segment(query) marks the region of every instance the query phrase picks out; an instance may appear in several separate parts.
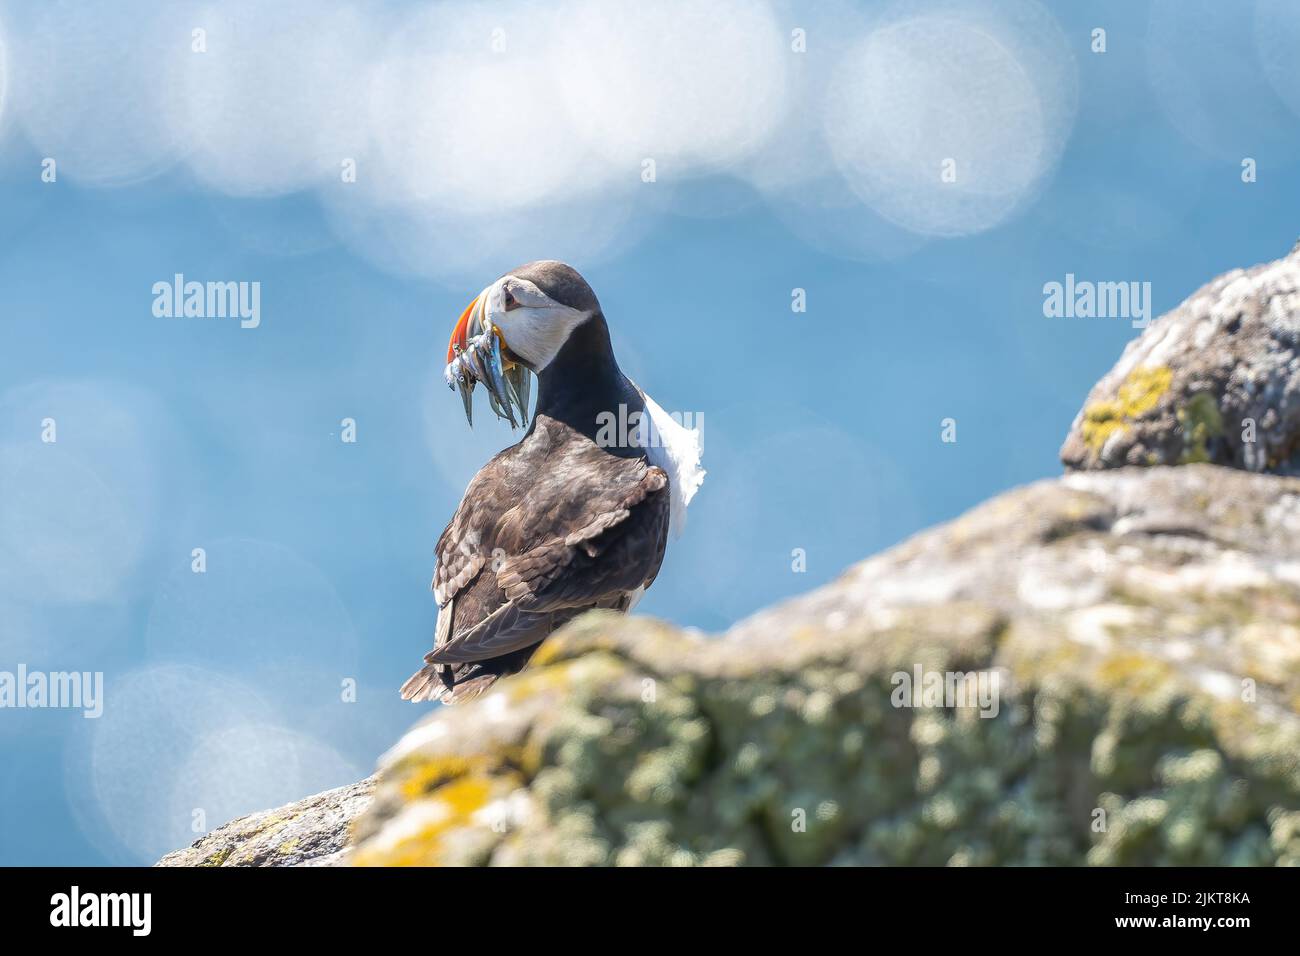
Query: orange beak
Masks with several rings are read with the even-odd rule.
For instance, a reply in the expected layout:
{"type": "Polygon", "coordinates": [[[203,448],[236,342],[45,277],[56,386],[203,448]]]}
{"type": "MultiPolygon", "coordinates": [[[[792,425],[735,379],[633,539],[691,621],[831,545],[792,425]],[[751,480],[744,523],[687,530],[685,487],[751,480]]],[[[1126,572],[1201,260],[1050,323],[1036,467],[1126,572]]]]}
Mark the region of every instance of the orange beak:
{"type": "Polygon", "coordinates": [[[449,364],[453,361],[458,353],[466,350],[468,346],[468,337],[469,321],[481,298],[480,294],[464,310],[455,326],[449,342],[447,354],[447,363],[449,364]]]}
{"type": "Polygon", "coordinates": [[[454,328],[449,342],[444,378],[450,388],[460,392],[467,419],[472,427],[472,391],[481,382],[487,390],[492,410],[514,428],[527,423],[529,395],[529,370],[508,352],[504,338],[499,329],[487,319],[486,292],[481,293],[464,309],[454,328]]]}

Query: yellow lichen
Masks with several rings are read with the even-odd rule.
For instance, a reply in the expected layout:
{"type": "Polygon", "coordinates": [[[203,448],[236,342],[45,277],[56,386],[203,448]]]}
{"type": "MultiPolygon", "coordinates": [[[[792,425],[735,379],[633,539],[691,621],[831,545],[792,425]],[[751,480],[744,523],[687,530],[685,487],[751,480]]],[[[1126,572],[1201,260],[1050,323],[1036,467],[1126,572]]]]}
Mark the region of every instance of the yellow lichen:
{"type": "MultiPolygon", "coordinates": [[[[502,683],[501,686],[511,702],[520,702],[529,700],[537,693],[566,690],[572,682],[572,671],[577,662],[570,660],[562,660],[557,663],[544,663],[540,666],[533,666],[519,674],[502,683]]],[[[542,650],[547,646],[543,643],[542,650]]]]}
{"type": "Polygon", "coordinates": [[[476,757],[471,759],[453,755],[436,757],[426,757],[412,762],[401,785],[402,794],[409,799],[414,799],[437,790],[455,779],[474,773],[482,773],[489,770],[487,757],[476,757]]]}
{"type": "Polygon", "coordinates": [[[416,814],[420,823],[394,844],[359,849],[350,861],[356,866],[427,866],[457,861],[450,858],[443,837],[452,833],[462,835],[472,829],[479,829],[486,838],[494,833],[490,822],[483,820],[480,813],[494,798],[501,798],[523,784],[516,774],[506,773],[496,776],[476,772],[450,781],[432,793],[408,804],[406,812],[416,814]]]}
{"type": "Polygon", "coordinates": [[[1100,454],[1106,443],[1115,433],[1126,429],[1130,423],[1155,408],[1172,383],[1173,373],[1169,367],[1161,365],[1134,369],[1120,386],[1114,399],[1093,402],[1085,408],[1081,428],[1084,443],[1093,454],[1100,454]]]}
{"type": "Polygon", "coordinates": [[[204,867],[221,867],[230,856],[233,851],[233,847],[227,846],[215,852],[199,863],[198,865],[204,867]]]}
{"type": "Polygon", "coordinates": [[[435,799],[449,807],[451,816],[462,821],[484,806],[491,790],[491,779],[476,776],[462,778],[445,785],[436,792],[435,799]]]}
{"type": "Polygon", "coordinates": [[[543,643],[533,655],[532,662],[533,667],[544,667],[554,662],[562,657],[563,647],[563,640],[553,639],[543,643]]]}
{"type": "Polygon", "coordinates": [[[291,822],[291,818],[276,814],[268,814],[254,818],[252,825],[240,831],[239,836],[241,840],[250,840],[256,837],[272,834],[286,827],[291,822]]]}

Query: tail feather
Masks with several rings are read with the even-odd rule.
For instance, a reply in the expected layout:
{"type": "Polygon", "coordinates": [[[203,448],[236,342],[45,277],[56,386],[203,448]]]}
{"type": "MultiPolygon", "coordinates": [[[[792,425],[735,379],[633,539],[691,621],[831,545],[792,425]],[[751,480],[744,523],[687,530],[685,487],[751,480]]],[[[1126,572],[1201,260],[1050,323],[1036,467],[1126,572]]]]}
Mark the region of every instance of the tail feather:
{"type": "Polygon", "coordinates": [[[504,675],[499,673],[481,673],[462,681],[458,681],[451,687],[444,690],[440,699],[443,704],[453,704],[462,703],[476,698],[491,688],[504,675]]]}
{"type": "Polygon", "coordinates": [[[400,688],[401,699],[416,702],[440,699],[445,689],[439,672],[443,669],[441,665],[428,664],[413,674],[400,688]]]}
{"type": "Polygon", "coordinates": [[[450,667],[446,664],[427,663],[411,676],[399,689],[402,699],[414,702],[437,701],[448,705],[475,699],[492,687],[501,678],[516,673],[526,665],[538,646],[534,645],[490,660],[450,667]]]}

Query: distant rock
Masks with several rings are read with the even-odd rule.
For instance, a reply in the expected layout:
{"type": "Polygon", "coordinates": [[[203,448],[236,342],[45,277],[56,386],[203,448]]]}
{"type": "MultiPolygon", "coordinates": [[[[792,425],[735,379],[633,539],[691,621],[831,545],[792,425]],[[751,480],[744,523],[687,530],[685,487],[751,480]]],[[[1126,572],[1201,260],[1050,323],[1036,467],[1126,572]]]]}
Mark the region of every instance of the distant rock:
{"type": "Polygon", "coordinates": [[[1075,420],[1060,452],[1063,463],[1071,470],[1209,462],[1250,471],[1300,475],[1300,248],[1299,244],[1286,258],[1244,270],[1238,269],[1214,279],[1173,310],[1158,318],[1130,344],[1112,370],[1094,387],[1075,420]]]}
{"type": "Polygon", "coordinates": [[[1300,480],[1190,466],[1069,476],[1015,490],[850,570],[835,583],[741,623],[722,637],[709,638],[646,619],[591,613],[548,641],[532,667],[473,704],[434,712],[399,743],[383,762],[373,806],[356,821],[354,862],[362,864],[1300,864],[1300,480]],[[919,674],[998,674],[994,707],[898,707],[901,681],[919,674]]]}
{"type": "Polygon", "coordinates": [[[273,810],[259,812],[230,822],[209,833],[190,847],[165,855],[156,866],[288,866],[301,865],[330,866],[343,864],[349,825],[370,803],[374,787],[373,777],[351,785],[337,788],[273,810]]]}

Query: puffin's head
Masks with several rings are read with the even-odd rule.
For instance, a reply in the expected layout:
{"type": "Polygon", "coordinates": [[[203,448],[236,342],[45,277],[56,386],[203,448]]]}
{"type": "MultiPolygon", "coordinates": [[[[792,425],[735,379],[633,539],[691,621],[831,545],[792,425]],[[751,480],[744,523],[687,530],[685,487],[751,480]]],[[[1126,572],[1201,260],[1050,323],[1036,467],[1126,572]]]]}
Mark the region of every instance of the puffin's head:
{"type": "Polygon", "coordinates": [[[448,347],[446,377],[450,387],[460,389],[468,418],[471,414],[471,392],[476,381],[485,383],[494,412],[515,424],[514,405],[520,409],[520,417],[526,419],[529,387],[528,372],[539,373],[552,361],[575,328],[600,313],[600,305],[589,285],[573,267],[555,260],[539,260],[520,267],[502,276],[481,292],[463,312],[454,329],[448,347]]]}

